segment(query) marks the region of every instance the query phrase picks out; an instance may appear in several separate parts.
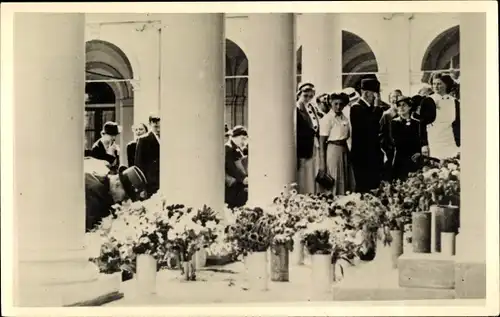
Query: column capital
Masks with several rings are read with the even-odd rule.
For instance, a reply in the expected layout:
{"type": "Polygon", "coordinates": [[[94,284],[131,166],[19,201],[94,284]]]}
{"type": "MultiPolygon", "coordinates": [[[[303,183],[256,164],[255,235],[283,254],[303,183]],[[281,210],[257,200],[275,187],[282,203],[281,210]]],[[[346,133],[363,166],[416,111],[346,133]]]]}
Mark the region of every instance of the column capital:
{"type": "Polygon", "coordinates": [[[132,88],[134,92],[140,91],[141,85],[140,86],[140,81],[138,80],[130,80],[130,84],[132,85],[132,88]]]}

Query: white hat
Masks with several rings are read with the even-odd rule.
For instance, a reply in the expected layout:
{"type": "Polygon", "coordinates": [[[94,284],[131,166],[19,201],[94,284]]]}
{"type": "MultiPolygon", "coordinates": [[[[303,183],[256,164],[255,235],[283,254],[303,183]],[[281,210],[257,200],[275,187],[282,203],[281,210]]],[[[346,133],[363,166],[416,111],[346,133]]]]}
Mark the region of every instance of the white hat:
{"type": "Polygon", "coordinates": [[[341,91],[349,96],[349,102],[352,102],[357,100],[361,97],[357,91],[353,88],[352,87],[348,87],[341,91]]]}

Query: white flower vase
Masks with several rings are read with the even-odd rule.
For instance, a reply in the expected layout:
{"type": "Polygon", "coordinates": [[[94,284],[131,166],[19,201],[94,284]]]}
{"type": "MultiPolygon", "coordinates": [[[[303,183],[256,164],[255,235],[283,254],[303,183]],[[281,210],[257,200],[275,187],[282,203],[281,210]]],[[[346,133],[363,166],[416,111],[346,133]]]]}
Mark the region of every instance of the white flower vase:
{"type": "Polygon", "coordinates": [[[311,254],[311,265],[312,283],[311,283],[313,299],[320,299],[326,294],[331,292],[333,277],[333,271],[332,260],[331,255],[327,254],[311,254]]]}
{"type": "Polygon", "coordinates": [[[157,267],[157,263],[155,259],[152,255],[146,254],[139,254],[136,259],[136,272],[137,290],[143,295],[148,295],[156,293],[156,283],[157,267]]]}
{"type": "Polygon", "coordinates": [[[304,265],[305,251],[305,247],[303,243],[301,243],[300,234],[298,233],[294,235],[293,242],[293,250],[290,255],[291,255],[291,262],[295,265],[304,265]]]}
{"type": "Polygon", "coordinates": [[[193,258],[194,265],[196,270],[198,270],[206,266],[207,256],[207,251],[203,248],[199,250],[194,253],[193,258]]]}
{"type": "Polygon", "coordinates": [[[245,263],[249,287],[253,290],[264,291],[268,290],[269,270],[267,251],[262,252],[255,252],[249,253],[245,259],[245,263]]]}

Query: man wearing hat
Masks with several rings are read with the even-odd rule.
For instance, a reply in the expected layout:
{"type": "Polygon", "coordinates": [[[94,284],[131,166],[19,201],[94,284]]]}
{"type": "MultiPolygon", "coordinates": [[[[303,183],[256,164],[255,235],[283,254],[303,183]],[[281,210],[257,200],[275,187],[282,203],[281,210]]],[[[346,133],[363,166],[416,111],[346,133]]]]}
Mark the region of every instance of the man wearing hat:
{"type": "Polygon", "coordinates": [[[383,155],[379,138],[380,122],[384,109],[376,106],[376,99],[380,92],[380,84],[378,80],[374,78],[367,78],[362,80],[360,85],[361,97],[359,101],[353,105],[350,111],[350,119],[352,132],[351,141],[351,159],[355,175],[356,191],[361,192],[366,192],[379,187],[383,168],[383,155]]]}
{"type": "Polygon", "coordinates": [[[85,170],[85,188],[86,210],[86,232],[90,231],[104,218],[108,216],[112,213],[112,206],[127,199],[135,201],[145,197],[146,179],[144,175],[140,169],[134,166],[128,168],[121,165],[116,175],[99,171],[85,170]]]}
{"type": "Polygon", "coordinates": [[[120,129],[119,125],[115,122],[107,121],[103,126],[101,133],[101,138],[94,143],[90,152],[90,156],[96,159],[107,161],[112,172],[116,174],[119,164],[119,156],[120,150],[116,142],[116,138],[120,133],[120,129]]]}
{"type": "Polygon", "coordinates": [[[153,114],[149,116],[149,133],[138,139],[136,151],[135,164],[145,175],[148,183],[147,188],[148,195],[152,195],[157,192],[160,186],[160,116],[153,114]]]}
{"type": "Polygon", "coordinates": [[[241,207],[247,202],[248,194],[248,179],[247,166],[245,166],[246,157],[243,153],[243,149],[245,148],[247,142],[248,134],[245,128],[241,126],[237,126],[232,129],[232,134],[229,141],[225,144],[225,172],[226,176],[225,197],[225,202],[229,208],[241,207]]]}

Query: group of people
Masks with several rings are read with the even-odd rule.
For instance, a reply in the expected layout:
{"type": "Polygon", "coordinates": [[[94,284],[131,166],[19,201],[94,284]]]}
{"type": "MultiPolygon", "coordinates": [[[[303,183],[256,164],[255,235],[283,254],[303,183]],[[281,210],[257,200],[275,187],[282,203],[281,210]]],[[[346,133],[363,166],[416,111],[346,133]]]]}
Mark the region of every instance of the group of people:
{"type": "MultiPolygon", "coordinates": [[[[390,91],[388,104],[381,100],[379,82],[375,76],[364,76],[356,87],[349,87],[338,93],[316,95],[314,83],[302,83],[298,89],[296,96],[296,134],[297,180],[299,192],[304,194],[326,192],[341,195],[351,192],[367,192],[378,187],[383,180],[405,179],[410,172],[416,171],[425,159],[441,159],[454,156],[460,151],[460,117],[459,82],[447,74],[436,73],[431,76],[430,85],[422,88],[416,96],[404,96],[401,90],[390,91]]],[[[88,169],[85,174],[87,222],[87,230],[91,230],[102,218],[111,214],[112,206],[128,198],[133,200],[144,199],[158,191],[160,174],[160,117],[151,115],[148,124],[139,124],[133,127],[135,139],[126,146],[128,165],[120,165],[120,151],[115,139],[121,132],[118,123],[106,121],[101,132],[101,136],[85,154],[86,158],[102,163],[106,167],[100,174],[88,169]]],[[[244,126],[236,126],[231,129],[225,126],[225,202],[231,208],[245,205],[248,198],[248,133],[244,126]]]]}
{"type": "Polygon", "coordinates": [[[366,192],[379,187],[382,180],[390,181],[407,178],[409,173],[414,172],[428,159],[444,159],[458,154],[460,145],[460,116],[459,83],[448,74],[435,72],[431,77],[431,85],[423,87],[417,95],[411,97],[403,95],[400,89],[389,92],[389,105],[380,99],[380,84],[375,76],[364,76],[356,88],[347,88],[339,93],[318,95],[314,104],[315,88],[311,82],[300,85],[297,94],[297,139],[298,185],[300,193],[317,193],[330,191],[336,195],[342,195],[348,192],[366,192]]]}

